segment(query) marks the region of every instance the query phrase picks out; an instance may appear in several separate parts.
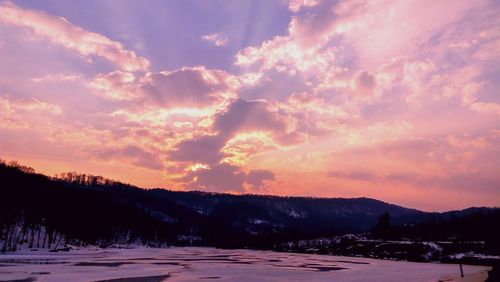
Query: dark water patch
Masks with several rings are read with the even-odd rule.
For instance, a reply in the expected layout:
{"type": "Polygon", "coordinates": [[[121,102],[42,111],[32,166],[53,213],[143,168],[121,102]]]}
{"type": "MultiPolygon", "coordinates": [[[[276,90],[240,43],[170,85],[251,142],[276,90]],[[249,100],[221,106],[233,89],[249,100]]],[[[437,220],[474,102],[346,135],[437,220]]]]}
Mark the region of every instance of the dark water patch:
{"type": "Polygon", "coordinates": [[[338,262],[345,263],[356,264],[360,264],[367,265],[371,263],[365,262],[359,262],[353,261],[339,260],[335,261],[338,262]]]}
{"type": "Polygon", "coordinates": [[[103,280],[99,280],[95,282],[160,282],[165,281],[170,277],[170,273],[165,275],[150,276],[136,277],[128,277],[113,279],[103,280]]]}
{"type": "Polygon", "coordinates": [[[30,275],[45,275],[52,274],[50,272],[31,272],[30,275]]]}
{"type": "Polygon", "coordinates": [[[142,258],[132,258],[126,259],[131,261],[146,260],[164,260],[160,258],[149,257],[146,257],[142,258]]]}
{"type": "Polygon", "coordinates": [[[219,279],[222,277],[214,276],[208,276],[206,277],[200,277],[197,279],[204,279],[202,280],[208,279],[206,280],[215,279],[219,279]]]}
{"type": "Polygon", "coordinates": [[[312,271],[325,272],[342,270],[347,268],[335,266],[328,266],[317,264],[309,264],[293,265],[279,264],[275,264],[272,266],[279,268],[291,269],[298,270],[312,271]]]}
{"type": "Polygon", "coordinates": [[[237,262],[239,261],[235,259],[225,258],[183,258],[181,259],[171,259],[171,261],[180,261],[199,262],[228,262],[230,263],[237,262]]]}
{"type": "Polygon", "coordinates": [[[49,259],[2,259],[4,260],[0,260],[0,264],[44,264],[42,265],[49,264],[67,264],[70,262],[65,261],[49,259]]]}
{"type": "Polygon", "coordinates": [[[347,269],[349,268],[338,267],[322,266],[321,266],[316,266],[312,267],[308,267],[306,268],[315,269],[316,271],[323,272],[335,271],[347,269]]]}
{"type": "Polygon", "coordinates": [[[36,278],[32,277],[28,277],[28,278],[21,279],[7,280],[0,280],[0,282],[29,282],[36,281],[36,278]]]}
{"type": "Polygon", "coordinates": [[[257,263],[254,261],[232,261],[231,264],[238,264],[251,265],[257,263]]]}
{"type": "Polygon", "coordinates": [[[274,267],[282,269],[296,270],[298,271],[302,270],[303,271],[314,271],[316,270],[300,266],[294,265],[273,265],[274,267]]]}
{"type": "Polygon", "coordinates": [[[118,267],[122,265],[129,264],[135,264],[132,262],[79,262],[72,265],[75,266],[96,266],[113,267],[118,267]]]}
{"type": "Polygon", "coordinates": [[[202,257],[196,258],[190,257],[186,257],[184,258],[179,258],[159,259],[153,260],[152,264],[160,264],[164,262],[174,263],[193,262],[203,262],[224,263],[243,263],[247,264],[249,262],[245,261],[241,261],[237,259],[231,258],[216,257],[212,258],[202,257]]]}
{"type": "Polygon", "coordinates": [[[158,265],[173,265],[177,266],[181,265],[180,263],[176,262],[154,262],[149,264],[158,265]]]}
{"type": "Polygon", "coordinates": [[[313,264],[302,264],[301,267],[312,269],[322,272],[333,271],[348,269],[346,268],[333,265],[329,266],[321,264],[317,264],[311,263],[313,264]]]}

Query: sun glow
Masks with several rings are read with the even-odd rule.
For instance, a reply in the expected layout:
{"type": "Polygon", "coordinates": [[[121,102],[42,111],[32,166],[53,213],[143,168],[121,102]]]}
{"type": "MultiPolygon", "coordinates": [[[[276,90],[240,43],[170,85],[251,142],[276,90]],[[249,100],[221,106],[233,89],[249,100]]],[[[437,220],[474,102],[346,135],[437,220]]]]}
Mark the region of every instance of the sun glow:
{"type": "Polygon", "coordinates": [[[115,5],[98,1],[78,6],[82,13],[74,13],[70,3],[46,1],[0,1],[0,153],[19,158],[29,166],[31,162],[45,168],[103,174],[138,185],[186,190],[193,189],[221,192],[273,193],[283,195],[374,197],[404,205],[440,210],[462,205],[498,205],[500,197],[499,157],[500,153],[498,75],[500,36],[498,29],[499,3],[493,0],[469,1],[322,1],[316,0],[262,1],[263,8],[254,10],[253,4],[229,9],[225,1],[216,1],[210,9],[201,9],[193,22],[191,5],[153,0],[146,5],[132,1],[115,5]],[[113,19],[114,24],[104,21],[95,22],[95,18],[113,19]],[[177,17],[166,16],[165,11],[173,12],[177,17]]]}

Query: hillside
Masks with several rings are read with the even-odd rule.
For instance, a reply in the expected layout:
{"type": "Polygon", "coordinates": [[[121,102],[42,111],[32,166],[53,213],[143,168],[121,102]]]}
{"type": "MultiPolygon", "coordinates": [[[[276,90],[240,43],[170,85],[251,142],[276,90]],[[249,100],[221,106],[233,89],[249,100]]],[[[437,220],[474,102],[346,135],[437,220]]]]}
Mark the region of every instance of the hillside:
{"type": "MultiPolygon", "coordinates": [[[[457,218],[463,213],[470,215],[470,211],[439,214],[410,209],[367,198],[342,199],[338,198],[317,198],[219,194],[202,192],[181,192],[158,189],[147,190],[99,177],[70,173],[54,178],[35,173],[33,169],[14,163],[1,163],[0,168],[0,178],[3,183],[0,189],[0,238],[4,243],[3,250],[13,249],[22,242],[27,242],[32,247],[60,247],[66,243],[108,246],[114,244],[141,244],[153,246],[186,245],[229,247],[276,248],[280,242],[371,231],[382,214],[389,212],[392,224],[399,226],[411,226],[437,219],[448,222],[450,217],[457,218]]],[[[492,209],[479,209],[482,213],[492,209]]]]}

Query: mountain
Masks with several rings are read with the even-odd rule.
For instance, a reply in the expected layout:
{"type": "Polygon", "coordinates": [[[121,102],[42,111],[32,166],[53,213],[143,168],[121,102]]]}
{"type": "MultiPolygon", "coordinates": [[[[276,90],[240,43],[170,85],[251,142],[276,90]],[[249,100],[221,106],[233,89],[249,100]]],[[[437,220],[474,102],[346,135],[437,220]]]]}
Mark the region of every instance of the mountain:
{"type": "Polygon", "coordinates": [[[318,198],[220,194],[203,192],[182,192],[159,189],[143,189],[97,176],[70,173],[54,178],[35,173],[33,169],[12,162],[8,164],[1,162],[0,168],[0,241],[4,241],[4,250],[26,241],[32,246],[53,247],[68,243],[105,245],[118,244],[144,244],[156,246],[177,245],[194,245],[228,247],[275,248],[280,242],[370,231],[377,223],[380,216],[385,213],[390,214],[392,225],[414,225],[438,218],[445,221],[449,218],[461,217],[461,213],[472,214],[467,210],[451,213],[427,213],[367,198],[318,198]]]}

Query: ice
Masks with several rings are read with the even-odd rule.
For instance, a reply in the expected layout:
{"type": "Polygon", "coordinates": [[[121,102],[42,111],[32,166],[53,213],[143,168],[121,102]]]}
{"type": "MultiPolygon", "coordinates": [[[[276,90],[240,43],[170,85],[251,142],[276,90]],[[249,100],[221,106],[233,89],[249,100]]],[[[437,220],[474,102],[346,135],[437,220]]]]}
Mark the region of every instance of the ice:
{"type": "MultiPolygon", "coordinates": [[[[138,247],[131,249],[83,249],[53,253],[43,250],[35,252],[27,250],[0,255],[0,280],[36,279],[36,281],[92,281],[133,278],[140,282],[147,277],[148,281],[194,281],[198,280],[235,281],[393,281],[459,281],[459,266],[454,264],[418,263],[361,258],[248,250],[228,250],[192,247],[186,248],[176,247],[164,249],[138,247]]],[[[484,281],[491,267],[464,265],[465,278],[471,281],[484,281]]]]}

